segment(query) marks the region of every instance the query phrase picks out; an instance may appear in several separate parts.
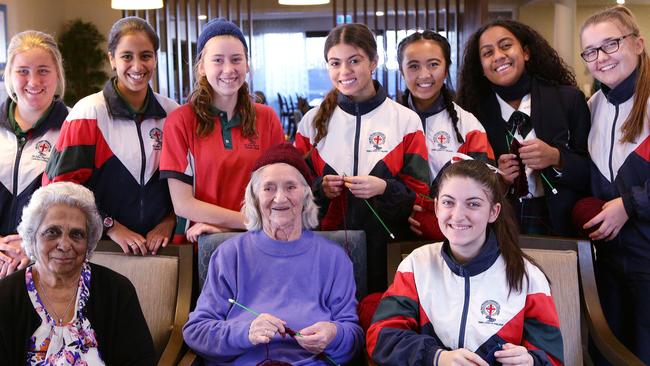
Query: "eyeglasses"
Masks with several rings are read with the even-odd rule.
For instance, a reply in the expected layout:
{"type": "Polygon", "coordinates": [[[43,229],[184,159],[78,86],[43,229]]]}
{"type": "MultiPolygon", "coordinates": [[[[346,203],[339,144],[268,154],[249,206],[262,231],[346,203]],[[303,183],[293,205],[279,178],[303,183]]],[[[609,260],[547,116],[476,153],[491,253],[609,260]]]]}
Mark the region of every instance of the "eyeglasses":
{"type": "Polygon", "coordinates": [[[580,54],[583,59],[587,62],[591,62],[595,61],[598,57],[598,53],[601,49],[605,54],[611,54],[616,52],[619,50],[620,44],[624,39],[635,34],[631,33],[621,37],[605,41],[600,47],[587,49],[580,54]]]}

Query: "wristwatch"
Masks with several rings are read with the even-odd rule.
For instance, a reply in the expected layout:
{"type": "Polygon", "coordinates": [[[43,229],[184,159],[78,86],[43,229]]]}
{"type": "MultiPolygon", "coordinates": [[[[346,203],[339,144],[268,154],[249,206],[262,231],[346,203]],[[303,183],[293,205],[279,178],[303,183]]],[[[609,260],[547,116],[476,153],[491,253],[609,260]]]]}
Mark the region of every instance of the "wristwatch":
{"type": "Polygon", "coordinates": [[[105,233],[113,227],[115,223],[112,217],[108,216],[106,216],[103,220],[104,233],[105,233]]]}

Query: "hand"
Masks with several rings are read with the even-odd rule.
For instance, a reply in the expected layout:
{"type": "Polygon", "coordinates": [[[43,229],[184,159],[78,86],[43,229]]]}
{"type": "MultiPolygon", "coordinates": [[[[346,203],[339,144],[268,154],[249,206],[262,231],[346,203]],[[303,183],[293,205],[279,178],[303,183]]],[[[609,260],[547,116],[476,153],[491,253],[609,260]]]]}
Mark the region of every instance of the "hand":
{"type": "Polygon", "coordinates": [[[108,237],[120,246],[125,254],[131,253],[145,255],[147,254],[146,241],[141,235],[132,231],[118,222],[114,220],[114,225],[107,233],[108,237]]]}
{"type": "Polygon", "coordinates": [[[332,199],[338,197],[342,193],[343,189],[343,183],[344,185],[343,177],[336,175],[324,175],[322,182],[322,188],[325,195],[328,199],[332,199]]]}
{"type": "Polygon", "coordinates": [[[248,338],[253,345],[269,343],[275,334],[278,333],[285,334],[285,329],[284,327],[286,323],[282,320],[267,313],[262,313],[252,321],[249,330],[248,338]]]}
{"type": "Polygon", "coordinates": [[[411,215],[409,216],[408,221],[409,222],[411,231],[412,231],[419,236],[422,236],[423,234],[419,229],[421,224],[420,223],[420,222],[414,219],[414,215],[419,212],[423,212],[425,210],[419,205],[414,205],[412,211],[411,215]]]}
{"type": "Polygon", "coordinates": [[[506,343],[502,348],[502,350],[496,351],[494,354],[496,360],[504,365],[513,365],[532,366],[534,362],[533,358],[525,347],[516,345],[510,343],[506,343]]]}
{"type": "Polygon", "coordinates": [[[191,242],[198,242],[199,235],[206,234],[210,234],[224,232],[224,230],[218,227],[209,224],[201,223],[196,223],[190,227],[186,232],[186,238],[191,242]]]}
{"type": "Polygon", "coordinates": [[[18,270],[26,268],[30,261],[22,249],[22,238],[17,234],[12,234],[4,237],[0,237],[0,264],[4,267],[2,271],[0,271],[0,279],[18,270]]]}
{"type": "Polygon", "coordinates": [[[624,207],[622,198],[620,197],[609,201],[604,204],[601,212],[585,224],[583,226],[584,229],[588,229],[600,223],[600,227],[589,235],[591,240],[604,240],[608,241],[614,239],[618,234],[629,217],[624,207]]]}
{"type": "Polygon", "coordinates": [[[369,176],[347,176],[343,178],[346,186],[354,196],[364,199],[368,199],[384,193],[387,186],[386,180],[377,177],[367,175],[369,176]]]}
{"type": "Polygon", "coordinates": [[[541,170],[551,166],[559,168],[560,160],[560,153],[558,149],[550,146],[541,140],[534,138],[536,139],[520,141],[522,146],[519,150],[519,155],[523,162],[526,166],[536,170],[541,170]]]}
{"type": "Polygon", "coordinates": [[[438,361],[438,365],[443,366],[488,366],[490,365],[479,356],[472,352],[464,348],[451,351],[442,351],[438,361]]]}
{"type": "Polygon", "coordinates": [[[519,163],[515,154],[504,154],[498,157],[498,169],[503,173],[503,177],[505,181],[509,184],[513,184],[514,180],[519,176],[520,172],[519,167],[519,163]]]}
{"type": "Polygon", "coordinates": [[[302,337],[298,336],[295,339],[301,347],[314,354],[318,354],[324,351],[324,350],[331,342],[335,337],[337,333],[337,329],[335,324],[330,322],[322,321],[323,322],[318,322],[299,331],[302,337]]]}
{"type": "Polygon", "coordinates": [[[176,222],[174,213],[167,216],[158,224],[151,230],[147,233],[146,237],[146,241],[147,249],[152,253],[150,254],[155,255],[157,251],[161,246],[166,247],[173,232],[176,222]]]}

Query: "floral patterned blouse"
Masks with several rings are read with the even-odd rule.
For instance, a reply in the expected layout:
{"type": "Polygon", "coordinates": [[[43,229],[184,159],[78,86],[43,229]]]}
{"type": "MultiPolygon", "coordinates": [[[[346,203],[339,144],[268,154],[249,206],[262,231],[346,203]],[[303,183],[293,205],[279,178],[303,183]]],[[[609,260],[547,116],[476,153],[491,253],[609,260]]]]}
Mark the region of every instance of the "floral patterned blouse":
{"type": "Polygon", "coordinates": [[[42,322],[30,339],[27,348],[25,364],[42,366],[55,365],[71,365],[75,366],[104,365],[98,350],[98,345],[95,333],[89,321],[84,315],[84,309],[89,297],[91,270],[86,262],[82,267],[75,305],[74,317],[71,321],[61,326],[57,325],[55,320],[47,311],[33,281],[32,266],[28,267],[26,271],[26,285],[30,299],[42,322]]]}

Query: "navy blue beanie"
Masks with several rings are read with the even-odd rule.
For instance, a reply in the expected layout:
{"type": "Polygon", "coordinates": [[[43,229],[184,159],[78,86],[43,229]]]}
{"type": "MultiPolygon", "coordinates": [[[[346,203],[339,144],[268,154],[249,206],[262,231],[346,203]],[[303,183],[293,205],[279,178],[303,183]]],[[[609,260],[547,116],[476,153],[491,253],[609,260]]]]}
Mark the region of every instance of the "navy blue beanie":
{"type": "Polygon", "coordinates": [[[248,52],[248,48],[246,40],[241,30],[233,23],[224,18],[219,18],[209,21],[204,27],[198,38],[197,45],[197,57],[198,57],[206,44],[212,37],[223,35],[229,35],[238,38],[243,43],[245,51],[248,52]]]}

